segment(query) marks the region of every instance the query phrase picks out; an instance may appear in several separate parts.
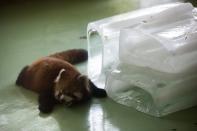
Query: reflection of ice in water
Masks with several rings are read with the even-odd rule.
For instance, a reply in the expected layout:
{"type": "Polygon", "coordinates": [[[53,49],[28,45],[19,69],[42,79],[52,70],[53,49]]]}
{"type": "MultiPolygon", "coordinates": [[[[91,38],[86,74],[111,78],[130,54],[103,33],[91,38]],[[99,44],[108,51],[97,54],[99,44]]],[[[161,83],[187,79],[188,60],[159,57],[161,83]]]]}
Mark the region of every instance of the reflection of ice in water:
{"type": "Polygon", "coordinates": [[[88,120],[90,128],[89,130],[92,131],[121,131],[111,123],[105,116],[103,109],[100,104],[95,104],[91,106],[89,113],[88,120]]]}

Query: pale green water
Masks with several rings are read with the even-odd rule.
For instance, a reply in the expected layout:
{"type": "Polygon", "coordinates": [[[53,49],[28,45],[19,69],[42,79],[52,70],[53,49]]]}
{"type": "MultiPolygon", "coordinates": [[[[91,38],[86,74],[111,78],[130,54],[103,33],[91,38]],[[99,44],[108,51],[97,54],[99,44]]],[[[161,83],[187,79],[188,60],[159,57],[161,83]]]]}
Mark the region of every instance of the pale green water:
{"type": "MultiPolygon", "coordinates": [[[[188,110],[179,112],[163,118],[156,118],[148,116],[133,109],[117,104],[109,99],[95,99],[88,104],[73,108],[68,109],[62,106],[57,107],[52,114],[47,116],[40,114],[37,108],[37,95],[27,90],[16,87],[14,83],[18,73],[23,66],[42,56],[55,52],[72,48],[87,48],[87,43],[85,39],[80,39],[80,37],[86,35],[86,27],[88,22],[130,10],[134,8],[132,0],[96,0],[68,2],[63,2],[59,1],[53,2],[48,2],[45,0],[45,2],[30,2],[14,4],[0,7],[0,57],[1,61],[0,66],[0,131],[57,131],[61,130],[66,131],[144,131],[170,131],[175,128],[179,131],[196,131],[197,129],[197,116],[197,108],[193,108],[188,110]]],[[[86,73],[86,63],[78,66],[81,72],[86,73]]]]}

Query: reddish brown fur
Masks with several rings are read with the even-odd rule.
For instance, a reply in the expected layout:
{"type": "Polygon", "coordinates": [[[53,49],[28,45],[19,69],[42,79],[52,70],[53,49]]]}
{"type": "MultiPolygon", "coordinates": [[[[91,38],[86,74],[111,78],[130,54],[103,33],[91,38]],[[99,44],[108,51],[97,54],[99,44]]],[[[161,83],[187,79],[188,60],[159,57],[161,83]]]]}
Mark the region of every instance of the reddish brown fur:
{"type": "Polygon", "coordinates": [[[76,64],[87,60],[88,56],[87,51],[82,49],[71,49],[73,50],[65,51],[57,53],[54,54],[49,56],[50,57],[52,57],[60,59],[68,62],[72,64],[76,64]]]}
{"type": "Polygon", "coordinates": [[[68,82],[78,75],[80,75],[80,74],[72,65],[65,61],[59,59],[48,57],[44,57],[35,62],[29,66],[25,73],[23,85],[24,87],[39,93],[47,88],[52,88],[54,85],[54,81],[58,74],[61,69],[64,68],[66,71],[66,73],[69,77],[67,79],[68,82]]]}
{"type": "Polygon", "coordinates": [[[39,105],[39,109],[41,112],[48,113],[52,111],[55,104],[62,102],[62,97],[67,106],[82,101],[88,100],[92,95],[96,97],[106,97],[106,93],[103,89],[99,89],[85,76],[81,75],[79,71],[72,65],[86,60],[88,56],[86,51],[82,49],[75,49],[71,50],[65,51],[48,56],[40,59],[34,62],[29,66],[24,67],[21,71],[16,81],[16,84],[25,88],[39,93],[39,100],[38,98],[39,105]]]}
{"type": "Polygon", "coordinates": [[[34,62],[29,66],[22,71],[17,80],[18,81],[21,83],[16,85],[20,85],[26,88],[34,91],[38,93],[39,93],[43,90],[47,89],[48,88],[52,88],[54,85],[54,81],[58,74],[61,69],[64,68],[66,71],[66,76],[68,76],[66,79],[67,82],[65,83],[70,83],[71,80],[80,74],[76,69],[74,66],[67,62],[68,61],[72,63],[77,63],[83,61],[87,59],[87,52],[84,50],[68,50],[70,51],[66,51],[54,54],[47,57],[44,57],[34,62]],[[72,58],[69,57],[74,57],[74,59],[72,58]]]}

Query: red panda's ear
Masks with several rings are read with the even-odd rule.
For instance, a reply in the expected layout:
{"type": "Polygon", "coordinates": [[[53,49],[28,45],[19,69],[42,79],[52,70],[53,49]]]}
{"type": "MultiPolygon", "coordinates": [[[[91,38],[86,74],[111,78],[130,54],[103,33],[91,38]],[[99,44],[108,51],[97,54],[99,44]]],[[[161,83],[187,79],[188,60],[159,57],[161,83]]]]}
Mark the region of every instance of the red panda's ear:
{"type": "Polygon", "coordinates": [[[81,81],[82,82],[86,81],[88,79],[86,75],[81,75],[81,74],[77,76],[77,80],[81,81]]]}
{"type": "Polygon", "coordinates": [[[81,85],[85,85],[82,87],[86,87],[85,88],[89,93],[89,80],[87,76],[85,75],[79,75],[77,78],[77,79],[80,83],[81,85]]]}
{"type": "Polygon", "coordinates": [[[55,80],[54,79],[55,84],[56,82],[57,84],[62,76],[66,71],[63,67],[59,72],[55,80]]]}
{"type": "Polygon", "coordinates": [[[77,78],[77,79],[80,83],[81,84],[86,86],[87,84],[88,79],[86,75],[79,75],[77,78]]]}

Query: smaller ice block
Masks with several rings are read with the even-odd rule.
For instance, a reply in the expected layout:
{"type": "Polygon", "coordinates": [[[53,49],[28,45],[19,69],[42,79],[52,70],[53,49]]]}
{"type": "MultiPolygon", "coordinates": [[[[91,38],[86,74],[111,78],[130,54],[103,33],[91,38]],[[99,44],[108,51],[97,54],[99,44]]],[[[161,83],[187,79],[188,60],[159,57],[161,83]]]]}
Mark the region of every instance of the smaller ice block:
{"type": "Polygon", "coordinates": [[[197,105],[197,94],[196,96],[197,88],[197,77],[196,73],[186,74],[174,74],[164,73],[153,70],[149,68],[136,66],[132,65],[127,65],[123,63],[119,63],[117,67],[108,75],[107,79],[106,88],[108,95],[115,101],[121,104],[137,109],[137,110],[153,116],[160,117],[184,109],[197,105]]]}
{"type": "Polygon", "coordinates": [[[196,44],[197,38],[197,22],[192,18],[190,19],[185,19],[181,21],[172,23],[168,23],[168,25],[164,25],[164,23],[155,25],[142,25],[136,28],[125,29],[121,31],[120,40],[120,61],[125,62],[123,63],[131,64],[139,66],[148,67],[162,72],[171,73],[178,73],[190,70],[193,72],[196,68],[197,63],[196,59],[197,55],[197,42],[196,44]]]}

